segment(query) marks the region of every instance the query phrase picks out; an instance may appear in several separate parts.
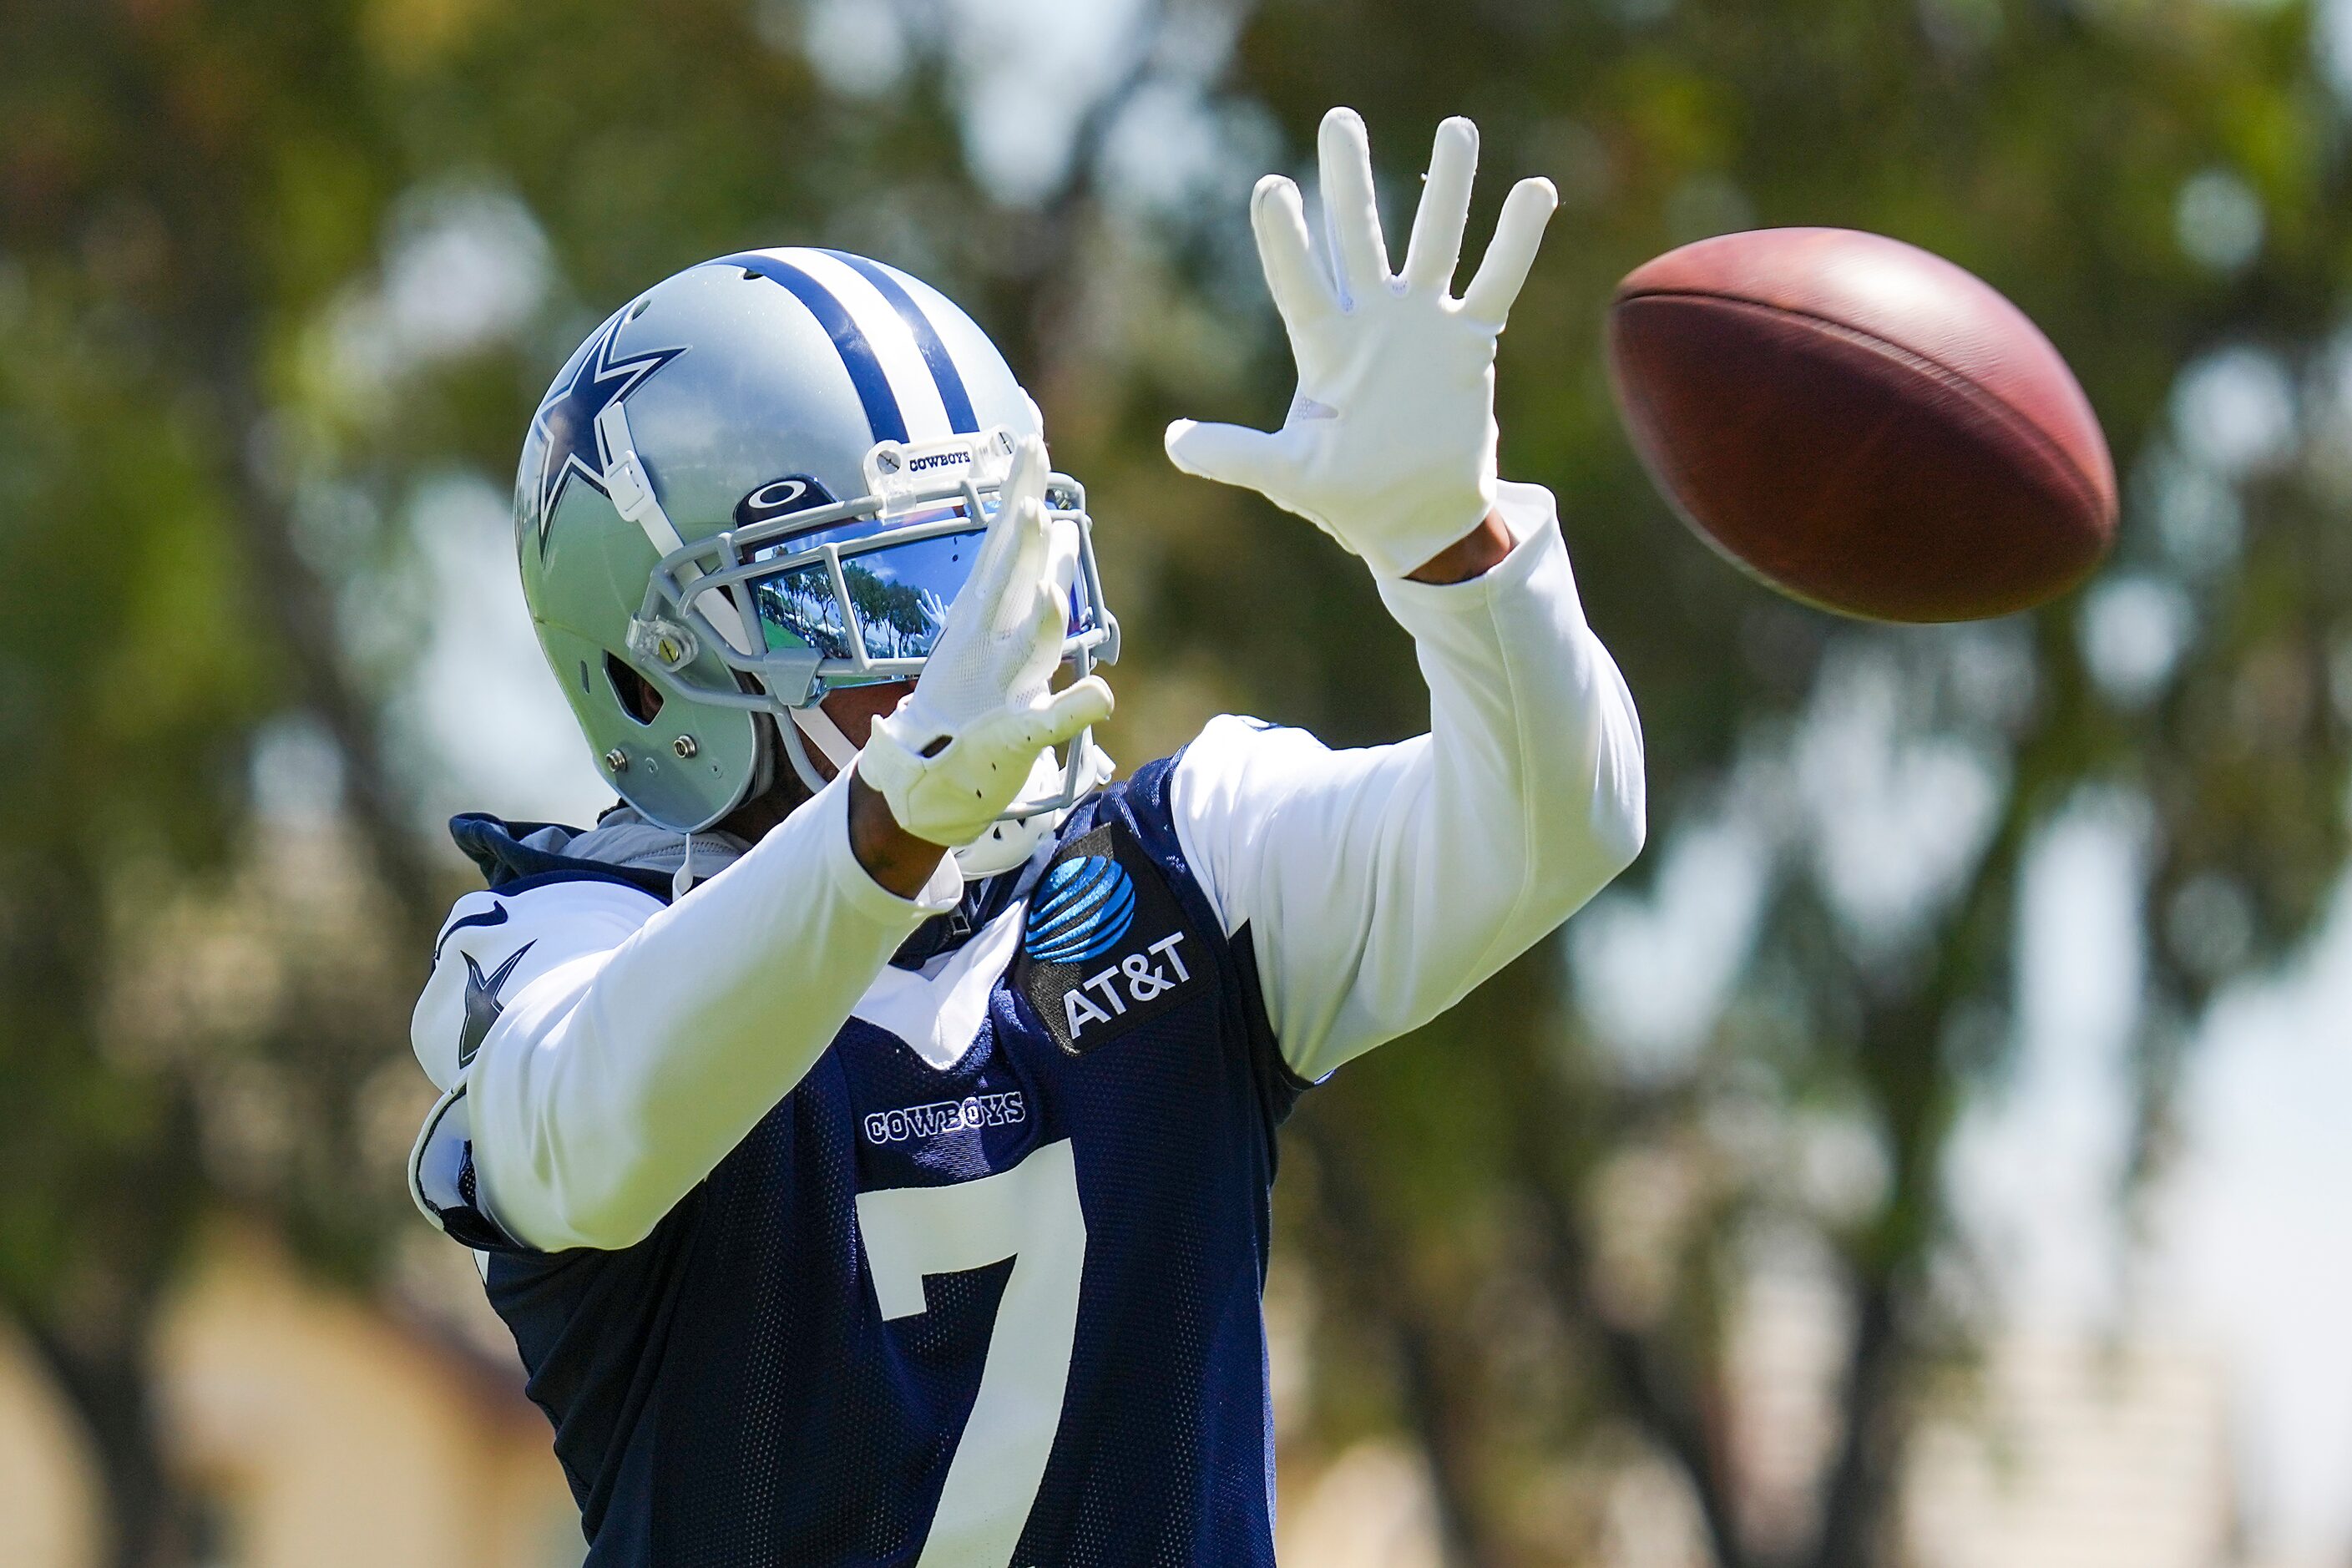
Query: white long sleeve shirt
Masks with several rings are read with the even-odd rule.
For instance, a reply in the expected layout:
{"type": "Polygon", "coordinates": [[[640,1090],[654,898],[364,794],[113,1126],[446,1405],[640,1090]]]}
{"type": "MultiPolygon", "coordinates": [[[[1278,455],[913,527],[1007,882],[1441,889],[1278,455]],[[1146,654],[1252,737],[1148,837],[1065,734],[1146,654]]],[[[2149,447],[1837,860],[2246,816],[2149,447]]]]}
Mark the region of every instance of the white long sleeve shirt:
{"type": "MultiPolygon", "coordinates": [[[[947,868],[912,901],[876,885],[848,847],[845,785],[837,782],[675,904],[618,881],[551,880],[467,896],[451,913],[414,1022],[414,1046],[445,1098],[418,1148],[421,1162],[450,1108],[464,1100],[478,1205],[509,1236],[541,1249],[627,1247],[646,1235],[805,1074],[853,1014],[893,1031],[929,1061],[951,1063],[979,1033],[989,988],[1013,959],[1021,904],[916,975],[887,962],[924,918],[953,906],[958,889],[947,868]]],[[[1247,927],[1268,1018],[1290,1069],[1309,1079],[1433,1018],[1560,923],[1629,863],[1643,841],[1643,784],[1639,721],[1621,676],[1585,621],[1549,492],[1507,483],[1497,507],[1517,540],[1510,555],[1479,578],[1453,585],[1382,582],[1383,603],[1414,639],[1431,697],[1430,732],[1393,745],[1333,752],[1305,732],[1220,717],[1180,757],[1171,792],[1180,845],[1229,937],[1247,927]]]]}

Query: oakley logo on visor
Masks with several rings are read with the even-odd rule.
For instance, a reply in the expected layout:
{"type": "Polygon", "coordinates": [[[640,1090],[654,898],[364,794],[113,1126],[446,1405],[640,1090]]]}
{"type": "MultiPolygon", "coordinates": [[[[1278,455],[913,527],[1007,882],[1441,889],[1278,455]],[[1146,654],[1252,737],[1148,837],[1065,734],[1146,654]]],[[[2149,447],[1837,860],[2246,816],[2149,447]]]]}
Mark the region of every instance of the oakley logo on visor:
{"type": "Polygon", "coordinates": [[[820,482],[807,476],[793,476],[771,481],[750,492],[736,504],[733,520],[740,528],[781,516],[835,504],[835,500],[820,482]]]}

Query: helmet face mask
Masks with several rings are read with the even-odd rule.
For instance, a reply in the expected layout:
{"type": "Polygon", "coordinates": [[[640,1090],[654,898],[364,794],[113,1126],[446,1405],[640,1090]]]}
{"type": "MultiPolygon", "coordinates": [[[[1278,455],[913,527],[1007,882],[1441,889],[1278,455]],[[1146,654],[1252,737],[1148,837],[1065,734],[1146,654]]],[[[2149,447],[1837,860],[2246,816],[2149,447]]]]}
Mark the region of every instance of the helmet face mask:
{"type": "MultiPolygon", "coordinates": [[[[829,690],[918,678],[972,563],[1022,437],[1037,429],[1036,411],[981,331],[942,297],[900,273],[839,253],[785,250],[727,258],[675,276],[608,321],[568,363],[533,423],[518,484],[517,527],[526,594],[542,645],[607,778],[651,820],[683,832],[709,826],[768,784],[776,749],[813,790],[824,784],[802,741],[805,726],[839,768],[846,744],[815,707],[829,690]],[[618,700],[598,665],[617,658],[663,696],[650,721],[618,700]]],[[[1066,762],[1043,752],[1030,786],[990,835],[958,856],[968,876],[1007,868],[1110,768],[1088,734],[1071,743],[1066,762]]],[[[1046,489],[1049,520],[1076,541],[1062,664],[1078,677],[1118,657],[1118,625],[1104,604],[1083,486],[1056,473],[1046,489]]]]}
{"type": "MultiPolygon", "coordinates": [[[[684,701],[752,708],[784,719],[818,702],[829,690],[919,678],[992,518],[1017,445],[1013,433],[1001,426],[975,437],[918,446],[880,442],[865,458],[869,493],[835,502],[816,481],[798,475],[768,489],[793,504],[677,549],[656,563],[627,640],[666,694],[684,701]],[[730,690],[692,681],[697,655],[705,648],[757,690],[730,690]]],[[[1061,663],[1079,679],[1118,657],[1118,624],[1104,605],[1083,486],[1058,472],[1047,481],[1047,521],[1076,535],[1076,570],[1061,663]]],[[[1025,791],[1002,818],[1014,823],[1066,809],[1097,783],[1090,732],[1075,742],[1051,789],[1025,791]]],[[[782,723],[788,757],[812,791],[823,785],[794,724],[782,723]]]]}
{"type": "MultiPolygon", "coordinates": [[[[889,484],[846,501],[827,503],[812,481],[799,492],[814,504],[710,535],[667,554],[653,569],[645,603],[630,626],[630,647],[673,675],[689,667],[698,647],[708,641],[727,667],[754,679],[783,708],[803,707],[839,687],[909,679],[919,676],[995,509],[1010,462],[1013,436],[1002,428],[914,455],[958,458],[955,477],[889,484]]],[[[1049,521],[1076,532],[1079,567],[1063,658],[1085,674],[1094,662],[1116,661],[1117,623],[1103,606],[1083,488],[1066,476],[1055,474],[1046,492],[1049,521]]],[[[885,443],[867,454],[868,467],[905,463],[910,449],[885,443]]],[[[679,692],[691,700],[733,702],[724,691],[679,692]]]]}

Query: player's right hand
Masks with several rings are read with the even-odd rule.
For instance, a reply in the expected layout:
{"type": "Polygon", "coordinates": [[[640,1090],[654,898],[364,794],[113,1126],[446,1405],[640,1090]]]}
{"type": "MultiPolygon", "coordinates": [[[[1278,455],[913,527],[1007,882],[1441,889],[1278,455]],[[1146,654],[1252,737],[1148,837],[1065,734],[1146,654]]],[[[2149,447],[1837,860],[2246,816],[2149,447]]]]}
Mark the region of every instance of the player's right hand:
{"type": "Polygon", "coordinates": [[[1259,181],[1250,209],[1266,279],[1290,340],[1299,373],[1297,395],[1280,431],[1180,420],[1167,429],[1169,458],[1185,472],[1254,489],[1321,527],[1383,577],[1405,577],[1472,531],[1495,508],[1497,437],[1492,408],[1496,342],[1558,200],[1548,180],[1524,179],[1508,194],[1484,260],[1458,300],[1450,293],[1467,219],[1477,144],[1475,126],[1459,117],[1440,125],[1402,273],[1391,274],[1381,226],[1364,124],[1352,110],[1333,109],[1319,134],[1321,195],[1328,243],[1310,237],[1297,186],[1278,174],[1259,181]]]}
{"type": "Polygon", "coordinates": [[[1043,502],[1049,465],[1042,438],[1032,437],[1017,451],[971,574],[949,610],[943,629],[913,689],[894,712],[875,721],[858,763],[858,773],[884,797],[899,826],[918,838],[954,849],[976,842],[1020,795],[1044,752],[1066,743],[1113,711],[1111,690],[1098,676],[1089,676],[1055,693],[1048,686],[1061,658],[1077,561],[1076,531],[1049,520],[1043,502]]]}

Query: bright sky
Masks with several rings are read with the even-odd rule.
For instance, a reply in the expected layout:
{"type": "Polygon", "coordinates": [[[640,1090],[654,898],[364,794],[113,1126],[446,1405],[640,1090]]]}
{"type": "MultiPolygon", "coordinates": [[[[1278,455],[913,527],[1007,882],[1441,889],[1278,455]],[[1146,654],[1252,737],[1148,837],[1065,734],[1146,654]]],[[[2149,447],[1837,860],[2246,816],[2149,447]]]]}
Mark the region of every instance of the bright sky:
{"type": "Polygon", "coordinates": [[[2352,1077],[2352,880],[2305,954],[2283,975],[2232,987],[2200,1034],[2180,1093],[2183,1152],[2149,1201],[2149,1231],[2138,1253],[2128,1250],[2112,1200],[2126,1135],[2126,1040],[2141,961],[2133,908],[2140,825],[2111,801],[2074,811],[2043,841],[2026,890],[2022,1057],[2010,1094],[1972,1123],[1955,1167],[1965,1205],[2000,1259],[2006,1296],[2021,1323],[2097,1331],[2134,1323],[2213,1347],[2225,1360],[2235,1401],[2245,1509],[2255,1546],[2283,1561],[2340,1563],[2352,1543],[2352,1239],[2343,1216],[2352,1181],[2352,1143],[2343,1131],[2352,1077]]]}

